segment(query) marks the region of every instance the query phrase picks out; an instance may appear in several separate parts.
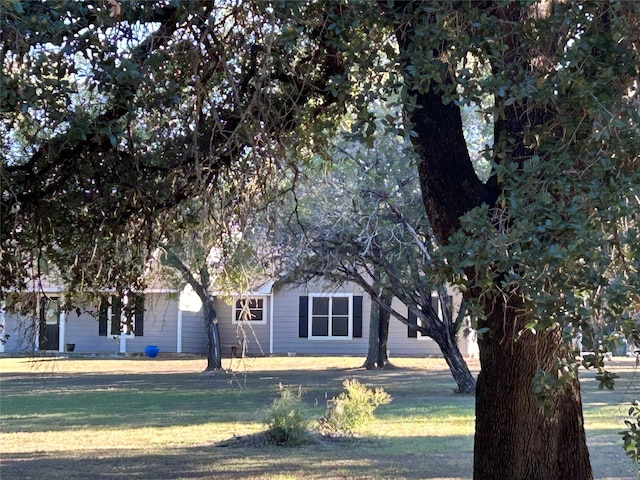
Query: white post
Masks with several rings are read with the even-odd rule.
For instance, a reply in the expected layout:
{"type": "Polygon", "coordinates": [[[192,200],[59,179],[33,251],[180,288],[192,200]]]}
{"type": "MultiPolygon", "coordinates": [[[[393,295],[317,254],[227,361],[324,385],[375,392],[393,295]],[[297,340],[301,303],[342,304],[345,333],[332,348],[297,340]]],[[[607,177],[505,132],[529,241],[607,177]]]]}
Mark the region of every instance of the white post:
{"type": "MultiPolygon", "coordinates": [[[[59,352],[63,353],[65,350],[65,344],[66,322],[66,312],[60,308],[59,319],[59,352]]],[[[63,305],[63,299],[61,296],[58,300],[59,304],[59,308],[63,305]]]]}
{"type": "Polygon", "coordinates": [[[124,332],[124,328],[126,320],[126,315],[125,308],[128,304],[129,299],[127,295],[125,295],[122,300],[119,322],[120,322],[120,326],[119,331],[120,331],[119,338],[119,350],[122,354],[126,353],[126,344],[127,336],[128,332],[124,332]]]}
{"type": "Polygon", "coordinates": [[[274,315],[273,317],[274,309],[274,296],[272,292],[269,297],[269,302],[270,306],[269,311],[269,355],[273,354],[274,344],[274,336],[273,332],[274,328],[274,315]]]}
{"type": "Polygon", "coordinates": [[[41,295],[37,293],[36,304],[36,316],[34,320],[36,322],[34,326],[35,330],[33,337],[34,337],[34,351],[39,351],[40,349],[39,344],[40,346],[40,331],[41,325],[40,325],[42,302],[41,295]]]}
{"type": "MultiPolygon", "coordinates": [[[[5,310],[6,306],[5,300],[0,303],[0,325],[2,326],[0,330],[0,336],[3,336],[2,340],[7,340],[4,336],[6,332],[6,314],[5,310]]],[[[4,342],[0,342],[0,353],[5,353],[5,346],[4,342]]]]}
{"type": "Polygon", "coordinates": [[[182,339],[183,317],[183,312],[179,307],[177,317],[177,332],[176,349],[176,353],[182,353],[182,339]]]}

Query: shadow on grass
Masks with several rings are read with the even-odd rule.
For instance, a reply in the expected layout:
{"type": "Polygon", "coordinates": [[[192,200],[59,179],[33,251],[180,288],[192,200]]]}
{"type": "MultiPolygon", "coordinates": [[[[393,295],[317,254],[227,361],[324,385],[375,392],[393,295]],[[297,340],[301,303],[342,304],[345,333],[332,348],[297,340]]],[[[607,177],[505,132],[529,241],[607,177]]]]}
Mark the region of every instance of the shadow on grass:
{"type": "MultiPolygon", "coordinates": [[[[150,452],[135,450],[87,451],[58,452],[54,455],[45,453],[5,455],[2,461],[3,478],[44,479],[53,480],[108,479],[113,480],[133,478],[140,479],[202,479],[207,478],[224,480],[239,479],[338,479],[351,478],[372,479],[383,478],[406,479],[471,479],[472,460],[471,451],[450,451],[446,453],[429,453],[419,448],[407,448],[416,438],[393,438],[393,442],[403,449],[400,455],[394,447],[389,450],[388,440],[356,440],[347,443],[341,442],[335,445],[310,445],[291,448],[273,447],[249,448],[221,448],[210,446],[172,449],[150,452]]],[[[418,439],[435,443],[438,439],[418,439]]],[[[457,439],[468,443],[470,439],[457,439]]]]}
{"type": "MultiPolygon", "coordinates": [[[[28,445],[33,454],[3,453],[0,475],[2,479],[123,479],[129,477],[151,479],[189,479],[210,478],[231,479],[310,479],[353,478],[462,479],[471,477],[473,438],[469,435],[427,436],[420,426],[431,424],[438,428],[454,421],[471,422],[474,414],[474,397],[453,394],[455,386],[447,370],[429,371],[407,368],[379,371],[345,368],[332,368],[325,370],[276,370],[210,374],[196,373],[80,373],[66,374],[51,372],[2,373],[2,432],[10,439],[13,432],[50,432],[63,448],[48,454],[46,445],[28,445]],[[192,426],[215,422],[259,423],[260,412],[277,396],[277,384],[303,387],[306,405],[322,414],[326,399],[341,393],[343,380],[355,378],[370,387],[382,386],[394,397],[392,404],[380,408],[377,416],[385,427],[398,429],[397,421],[406,421],[416,426],[412,436],[408,429],[393,437],[379,437],[349,445],[309,446],[290,449],[266,448],[216,448],[212,446],[181,447],[135,444],[136,448],[128,450],[110,448],[87,450],[63,443],[73,437],[71,430],[115,429],[125,431],[139,426],[150,427],[192,426]]],[[[587,431],[595,479],[626,480],[635,478],[635,469],[617,444],[617,406],[620,401],[620,392],[599,391],[591,373],[582,377],[587,431]]]]}
{"type": "Polygon", "coordinates": [[[126,374],[49,374],[37,373],[3,374],[2,385],[3,432],[53,432],[98,427],[120,428],[181,426],[215,422],[251,422],[260,421],[258,413],[269,405],[278,394],[278,384],[304,388],[304,401],[322,413],[326,400],[340,394],[343,380],[356,378],[369,387],[383,386],[393,397],[393,411],[401,411],[402,416],[431,414],[442,408],[463,408],[465,414],[472,415],[473,398],[453,394],[454,383],[444,375],[430,374],[428,378],[418,370],[369,371],[348,369],[332,369],[312,372],[284,371],[238,373],[234,375],[222,372],[211,374],[200,373],[126,374]],[[435,400],[430,402],[421,401],[428,398],[435,400]]]}

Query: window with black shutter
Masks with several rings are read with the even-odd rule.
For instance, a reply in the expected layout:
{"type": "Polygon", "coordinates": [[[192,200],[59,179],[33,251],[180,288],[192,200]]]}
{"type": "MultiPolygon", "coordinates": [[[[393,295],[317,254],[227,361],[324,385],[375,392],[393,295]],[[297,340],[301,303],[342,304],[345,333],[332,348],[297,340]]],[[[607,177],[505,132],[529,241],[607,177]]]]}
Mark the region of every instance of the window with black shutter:
{"type": "Polygon", "coordinates": [[[116,335],[123,333],[127,335],[143,336],[144,328],[144,295],[128,294],[123,297],[115,296],[104,296],[101,298],[98,315],[99,336],[116,335]]]}
{"type": "Polygon", "coordinates": [[[410,309],[408,311],[408,321],[410,325],[408,327],[408,338],[416,338],[418,337],[418,333],[417,329],[412,327],[411,325],[418,325],[418,319],[415,313],[410,309]]]}
{"type": "Polygon", "coordinates": [[[349,339],[362,337],[362,296],[354,296],[350,294],[312,294],[308,296],[301,296],[299,304],[299,337],[303,337],[319,339],[349,339]]]}

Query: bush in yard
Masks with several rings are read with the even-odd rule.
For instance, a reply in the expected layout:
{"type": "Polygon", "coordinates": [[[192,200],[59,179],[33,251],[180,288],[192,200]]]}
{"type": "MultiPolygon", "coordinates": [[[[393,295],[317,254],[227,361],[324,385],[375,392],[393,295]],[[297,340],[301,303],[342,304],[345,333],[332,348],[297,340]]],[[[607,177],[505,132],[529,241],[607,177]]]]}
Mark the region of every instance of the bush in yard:
{"type": "Polygon", "coordinates": [[[369,389],[357,380],[344,380],[343,385],[346,391],[335,397],[327,402],[327,410],[324,418],[320,419],[321,427],[333,432],[343,434],[351,434],[357,429],[373,418],[374,411],[378,406],[390,403],[393,398],[381,388],[377,388],[374,390],[369,389]]]}
{"type": "Polygon", "coordinates": [[[267,427],[265,434],[267,442],[279,445],[285,445],[290,446],[302,443],[308,438],[308,431],[306,427],[306,421],[303,414],[302,388],[292,389],[288,389],[279,384],[280,397],[275,399],[272,404],[267,410],[263,421],[267,427]]]}

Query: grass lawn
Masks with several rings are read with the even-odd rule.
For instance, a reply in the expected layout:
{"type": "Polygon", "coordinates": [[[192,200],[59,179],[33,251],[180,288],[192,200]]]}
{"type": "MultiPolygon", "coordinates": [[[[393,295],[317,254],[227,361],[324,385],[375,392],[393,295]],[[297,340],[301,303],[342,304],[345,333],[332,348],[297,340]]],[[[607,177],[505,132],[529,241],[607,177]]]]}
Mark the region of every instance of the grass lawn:
{"type": "MultiPolygon", "coordinates": [[[[158,358],[154,359],[76,358],[50,358],[36,361],[26,358],[0,358],[0,442],[1,448],[0,479],[64,480],[85,479],[328,479],[466,479],[472,476],[474,398],[452,393],[455,386],[442,359],[393,359],[398,368],[381,372],[360,370],[361,358],[306,357],[233,360],[233,372],[203,373],[204,359],[158,358]],[[262,413],[277,395],[277,384],[303,387],[310,422],[322,416],[326,399],[341,393],[343,379],[356,378],[369,387],[382,386],[393,396],[393,403],[378,408],[376,420],[362,429],[360,438],[311,444],[292,448],[255,447],[224,442],[236,436],[244,436],[262,430],[262,413]]],[[[634,361],[616,357],[608,366],[621,375],[614,392],[598,390],[593,371],[582,374],[584,413],[594,474],[599,479],[636,479],[634,466],[620,448],[619,432],[629,402],[640,397],[638,381],[634,381],[634,361]]]]}

